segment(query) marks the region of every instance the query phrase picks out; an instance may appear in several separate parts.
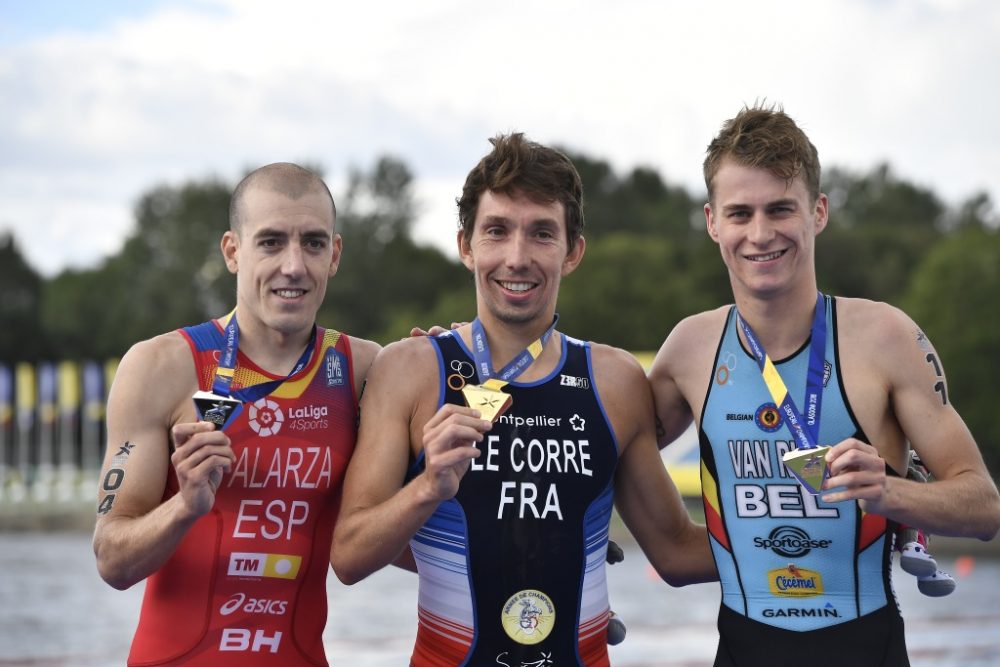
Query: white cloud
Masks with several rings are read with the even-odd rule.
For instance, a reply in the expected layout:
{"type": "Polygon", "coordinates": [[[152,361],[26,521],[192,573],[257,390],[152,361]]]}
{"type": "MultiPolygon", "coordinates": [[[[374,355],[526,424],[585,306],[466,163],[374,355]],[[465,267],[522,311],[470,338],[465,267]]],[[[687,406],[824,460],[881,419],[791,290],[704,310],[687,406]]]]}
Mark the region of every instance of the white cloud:
{"type": "Polygon", "coordinates": [[[427,213],[417,226],[418,235],[452,251],[455,199],[466,172],[487,149],[487,136],[516,128],[543,142],[558,143],[611,161],[619,170],[642,164],[656,167],[667,179],[699,193],[702,150],[721,123],[743,104],[763,97],[780,102],[810,133],[826,164],[865,169],[888,160],[899,175],[930,187],[953,202],[986,188],[1000,204],[1000,131],[991,117],[1000,100],[991,80],[1000,63],[1000,7],[984,0],[745,2],[511,2],[493,6],[449,0],[369,3],[225,2],[171,5],[83,32],[61,31],[0,46],[0,227],[11,226],[34,266],[50,274],[69,264],[91,264],[116,249],[129,230],[132,203],[154,184],[215,175],[234,180],[246,166],[287,158],[324,164],[335,188],[349,165],[366,166],[380,153],[397,154],[413,168],[427,213]]]}

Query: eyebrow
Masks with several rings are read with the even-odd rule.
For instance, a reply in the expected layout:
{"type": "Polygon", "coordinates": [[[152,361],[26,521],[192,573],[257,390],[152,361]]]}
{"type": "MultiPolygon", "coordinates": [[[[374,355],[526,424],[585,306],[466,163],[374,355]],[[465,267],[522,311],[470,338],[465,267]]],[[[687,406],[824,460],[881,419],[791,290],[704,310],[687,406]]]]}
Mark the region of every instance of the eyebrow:
{"type": "MultiPolygon", "coordinates": [[[[772,208],[778,206],[789,206],[794,208],[798,208],[798,203],[796,199],[792,198],[782,198],[770,201],[763,204],[763,209],[772,208]]],[[[749,210],[754,208],[751,204],[737,203],[735,204],[727,204],[722,206],[722,210],[727,213],[736,211],[749,210]]]]}
{"type": "MultiPolygon", "coordinates": [[[[513,222],[510,218],[502,215],[487,215],[483,220],[483,224],[512,224],[513,222]]],[[[534,226],[543,225],[561,225],[560,221],[552,217],[540,217],[528,221],[528,225],[534,226]]]]}
{"type": "MultiPolygon", "coordinates": [[[[269,227],[265,227],[258,230],[254,235],[255,238],[270,237],[274,237],[287,238],[289,235],[287,231],[269,227]]],[[[312,239],[316,238],[327,239],[331,238],[331,234],[328,230],[322,229],[306,230],[300,236],[312,239]]]]}

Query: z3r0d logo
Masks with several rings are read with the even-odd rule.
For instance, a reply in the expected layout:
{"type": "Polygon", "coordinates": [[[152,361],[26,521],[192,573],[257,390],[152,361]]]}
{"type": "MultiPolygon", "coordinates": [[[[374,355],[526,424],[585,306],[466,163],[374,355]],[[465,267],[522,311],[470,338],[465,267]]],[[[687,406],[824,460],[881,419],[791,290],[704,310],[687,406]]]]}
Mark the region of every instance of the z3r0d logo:
{"type": "Polygon", "coordinates": [[[284,415],[279,405],[273,401],[262,397],[250,406],[249,411],[248,423],[252,430],[262,437],[267,437],[278,433],[284,421],[284,415]]]}
{"type": "Polygon", "coordinates": [[[501,616],[501,623],[507,635],[516,642],[525,645],[537,644],[549,636],[554,626],[555,610],[552,600],[543,592],[532,589],[527,589],[512,595],[503,606],[501,616]]]}

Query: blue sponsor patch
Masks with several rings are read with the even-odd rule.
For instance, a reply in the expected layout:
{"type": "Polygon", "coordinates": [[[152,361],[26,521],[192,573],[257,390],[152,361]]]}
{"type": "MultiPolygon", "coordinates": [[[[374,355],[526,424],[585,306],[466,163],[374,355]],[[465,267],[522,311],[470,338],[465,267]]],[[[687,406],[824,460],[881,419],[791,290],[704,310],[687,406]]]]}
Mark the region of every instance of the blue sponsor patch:
{"type": "Polygon", "coordinates": [[[343,386],[346,381],[346,375],[348,367],[347,361],[345,356],[334,348],[329,348],[326,355],[324,363],[324,367],[326,375],[326,383],[328,387],[332,387],[343,386]]]}

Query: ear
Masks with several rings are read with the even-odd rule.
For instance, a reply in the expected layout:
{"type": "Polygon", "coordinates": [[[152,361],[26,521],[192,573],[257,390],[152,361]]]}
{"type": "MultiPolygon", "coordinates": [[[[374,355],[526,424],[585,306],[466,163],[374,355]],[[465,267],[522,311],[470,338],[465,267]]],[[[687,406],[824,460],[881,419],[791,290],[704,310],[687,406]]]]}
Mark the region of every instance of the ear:
{"type": "Polygon", "coordinates": [[[232,230],[228,230],[224,234],[220,242],[220,246],[226,266],[230,273],[236,274],[238,269],[237,255],[239,248],[239,237],[238,233],[232,230]]]}
{"type": "Polygon", "coordinates": [[[561,276],[565,277],[575,270],[582,260],[585,253],[585,249],[586,243],[585,239],[582,235],[577,238],[572,250],[567,255],[563,262],[561,272],[561,276]]]}
{"type": "Polygon", "coordinates": [[[472,255],[471,243],[462,229],[459,229],[456,236],[460,260],[465,265],[468,270],[473,271],[475,264],[472,255]]]}
{"type": "Polygon", "coordinates": [[[815,216],[815,235],[820,234],[827,225],[829,213],[829,205],[828,198],[826,194],[821,193],[817,199],[814,212],[815,216]]]}
{"type": "Polygon", "coordinates": [[[717,222],[710,201],[704,204],[704,212],[706,223],[706,228],[709,235],[712,240],[717,243],[719,242],[718,235],[717,222]]]}
{"type": "Polygon", "coordinates": [[[343,242],[340,234],[334,234],[332,241],[332,251],[331,263],[329,268],[328,277],[331,278],[336,275],[339,267],[339,263],[342,255],[343,242]]]}

